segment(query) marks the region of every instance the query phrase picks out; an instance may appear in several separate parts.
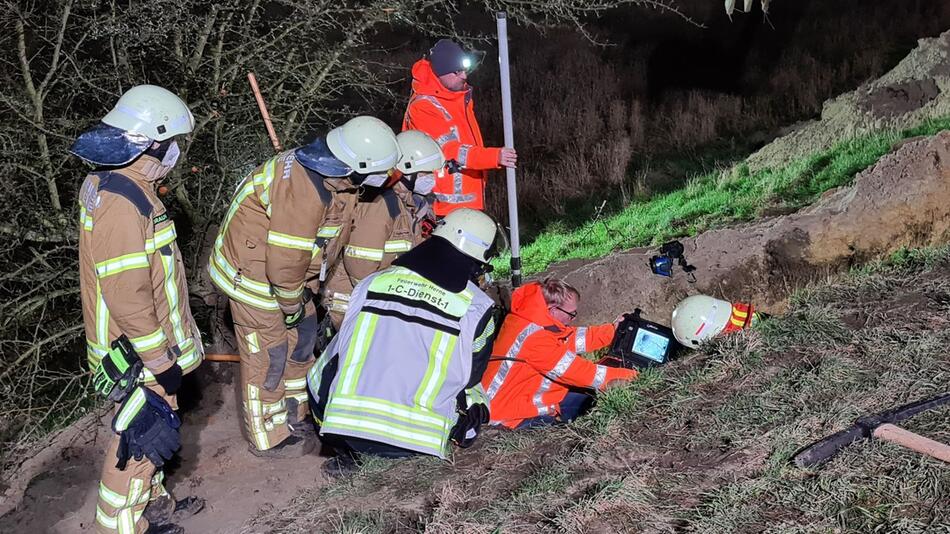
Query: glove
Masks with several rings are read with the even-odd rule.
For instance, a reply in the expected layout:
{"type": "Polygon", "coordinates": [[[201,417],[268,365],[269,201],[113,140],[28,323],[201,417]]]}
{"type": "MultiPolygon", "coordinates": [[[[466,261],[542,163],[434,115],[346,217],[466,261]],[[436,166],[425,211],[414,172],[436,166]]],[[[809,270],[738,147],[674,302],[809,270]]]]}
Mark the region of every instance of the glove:
{"type": "Polygon", "coordinates": [[[138,383],[143,364],[126,336],[122,335],[112,343],[112,349],[105,354],[94,371],[93,386],[96,392],[114,402],[121,402],[138,383]]]}
{"type": "Polygon", "coordinates": [[[125,469],[130,458],[137,460],[146,458],[159,468],[180,448],[180,431],[181,421],[169,405],[161,396],[149,389],[138,385],[121,405],[119,410],[112,422],[113,431],[121,436],[117,452],[117,467],[120,471],[125,469]]]}
{"type": "Polygon", "coordinates": [[[156,380],[162,387],[167,395],[175,395],[181,385],[182,379],[182,369],[176,362],[168,369],[160,373],[154,375],[156,380]]]}
{"type": "Polygon", "coordinates": [[[459,417],[456,424],[452,429],[450,433],[450,439],[460,447],[466,448],[472,445],[477,437],[480,426],[489,422],[489,408],[484,404],[478,403],[470,406],[465,410],[458,409],[459,417]]]}
{"type": "Polygon", "coordinates": [[[291,314],[284,314],[284,322],[285,326],[288,330],[296,328],[302,321],[305,315],[305,307],[301,304],[295,312],[291,314]]]}

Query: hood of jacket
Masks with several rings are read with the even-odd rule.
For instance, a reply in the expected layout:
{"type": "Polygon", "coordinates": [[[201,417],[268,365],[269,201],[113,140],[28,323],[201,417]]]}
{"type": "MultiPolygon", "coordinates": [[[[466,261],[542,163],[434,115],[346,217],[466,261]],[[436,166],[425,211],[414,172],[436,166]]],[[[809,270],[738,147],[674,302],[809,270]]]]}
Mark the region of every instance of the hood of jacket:
{"type": "Polygon", "coordinates": [[[430,62],[426,59],[420,59],[412,66],[412,89],[416,94],[433,96],[446,100],[466,100],[471,94],[472,88],[467,84],[463,90],[459,91],[451,91],[443,85],[433,70],[430,62]]]}
{"type": "Polygon", "coordinates": [[[547,304],[544,299],[540,283],[532,282],[518,288],[512,293],[511,302],[511,313],[527,321],[552,330],[563,331],[566,327],[550,315],[547,304]]]}

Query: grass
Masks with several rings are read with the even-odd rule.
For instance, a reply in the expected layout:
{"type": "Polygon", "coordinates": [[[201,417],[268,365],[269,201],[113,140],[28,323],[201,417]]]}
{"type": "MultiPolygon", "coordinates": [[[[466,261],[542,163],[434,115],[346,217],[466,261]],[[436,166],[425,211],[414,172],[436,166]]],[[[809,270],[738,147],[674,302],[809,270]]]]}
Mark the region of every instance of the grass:
{"type": "MultiPolygon", "coordinates": [[[[950,247],[906,252],[798,292],[787,314],[762,321],[750,331],[718,339],[664,367],[643,373],[637,382],[603,393],[593,413],[565,426],[527,431],[488,431],[471,450],[457,451],[450,463],[424,459],[366,463],[360,472],[321,490],[309,490],[289,504],[260,515],[247,531],[416,532],[776,532],[950,532],[950,471],[942,463],[886,443],[867,441],[849,446],[822,468],[801,470],[788,462],[798,448],[850,424],[856,417],[943,392],[950,379],[950,247]]],[[[950,442],[950,409],[944,408],[904,421],[901,426],[939,441],[950,442]]]]}
{"type": "MultiPolygon", "coordinates": [[[[781,169],[765,168],[752,174],[744,162],[722,172],[710,172],[692,179],[686,188],[630,204],[617,214],[576,226],[559,221],[552,224],[521,250],[524,274],[539,273],[555,262],[578,258],[598,258],[617,250],[660,243],[673,238],[694,235],[706,230],[732,222],[749,220],[769,209],[797,209],[813,201],[828,189],[849,184],[857,173],[871,166],[890,150],[895,142],[916,136],[931,135],[950,128],[950,116],[926,122],[915,128],[896,132],[886,132],[853,139],[839,144],[826,151],[798,160],[781,169]]],[[[509,256],[504,255],[493,262],[497,276],[503,277],[510,273],[509,256]]]]}

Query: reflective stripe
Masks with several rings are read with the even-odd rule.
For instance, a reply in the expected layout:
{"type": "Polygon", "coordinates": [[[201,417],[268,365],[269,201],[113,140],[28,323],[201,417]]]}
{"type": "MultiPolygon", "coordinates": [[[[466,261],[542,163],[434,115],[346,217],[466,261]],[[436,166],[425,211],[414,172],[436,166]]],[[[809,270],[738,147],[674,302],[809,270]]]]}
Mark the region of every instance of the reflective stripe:
{"type": "Polygon", "coordinates": [[[586,343],[587,327],[580,327],[576,329],[575,340],[575,352],[580,353],[587,352],[586,343]]]}
{"type": "Polygon", "coordinates": [[[241,277],[239,282],[235,282],[233,276],[230,280],[223,271],[220,270],[214,254],[209,265],[208,271],[216,287],[233,299],[256,308],[264,310],[279,310],[279,306],[273,297],[262,297],[245,290],[245,286],[251,281],[246,278],[241,277]]]}
{"type": "Polygon", "coordinates": [[[385,253],[394,253],[405,252],[410,250],[412,246],[411,242],[407,240],[394,240],[390,241],[386,241],[384,247],[385,253]]]}
{"type": "Polygon", "coordinates": [[[494,317],[491,317],[480,335],[473,341],[473,352],[480,352],[485,346],[488,340],[495,332],[496,326],[494,317]]]}
{"type": "Polygon", "coordinates": [[[461,172],[452,173],[453,181],[453,194],[448,195],[439,193],[435,193],[437,200],[448,203],[461,203],[470,202],[475,200],[475,194],[464,194],[463,183],[463,176],[461,172]]]}
{"type": "Polygon", "coordinates": [[[246,398],[244,406],[250,427],[249,432],[258,450],[266,450],[271,448],[267,434],[277,425],[286,423],[286,410],[283,398],[274,403],[264,404],[260,399],[260,391],[258,387],[248,383],[246,390],[246,398]],[[270,416],[269,420],[264,418],[270,416]]]}
{"type": "Polygon", "coordinates": [[[434,412],[430,412],[399,405],[379,399],[362,396],[335,395],[332,401],[335,406],[364,410],[406,421],[410,423],[430,426],[442,433],[449,425],[449,421],[434,412]]]}
{"type": "Polygon", "coordinates": [[[607,371],[607,367],[602,365],[597,365],[597,370],[596,370],[594,379],[591,387],[595,389],[600,389],[603,384],[606,377],[607,371]]]}
{"type": "Polygon", "coordinates": [[[131,512],[132,525],[130,527],[127,521],[123,521],[121,525],[120,524],[118,518],[107,515],[101,508],[97,506],[96,517],[96,521],[101,525],[107,529],[115,530],[122,534],[135,534],[134,524],[140,519],[144,510],[140,511],[131,512]]]}
{"type": "Polygon", "coordinates": [[[285,389],[304,389],[307,384],[306,378],[300,378],[298,379],[284,380],[285,389]]]}
{"type": "Polygon", "coordinates": [[[331,427],[337,427],[375,434],[387,438],[396,438],[407,443],[411,443],[441,451],[445,441],[443,437],[418,431],[411,430],[391,424],[387,424],[364,417],[334,414],[327,415],[324,422],[324,430],[331,427]]]}
{"type": "Polygon", "coordinates": [[[381,249],[362,247],[351,245],[346,245],[344,254],[349,257],[374,261],[382,261],[385,252],[381,249]]]}
{"type": "Polygon", "coordinates": [[[472,145],[460,145],[458,152],[458,156],[456,160],[459,165],[466,168],[468,158],[472,145]]]}
{"type": "Polygon", "coordinates": [[[145,244],[145,251],[150,254],[161,248],[174,242],[177,236],[174,224],[173,222],[166,227],[155,232],[153,238],[146,239],[145,244]]]}
{"type": "Polygon", "coordinates": [[[304,290],[304,284],[302,281],[298,288],[290,291],[286,291],[282,289],[277,286],[272,286],[273,291],[276,296],[283,299],[297,299],[303,294],[304,290]]]}
{"type": "Polygon", "coordinates": [[[351,343],[346,358],[346,366],[341,369],[339,385],[337,393],[345,395],[352,395],[355,391],[357,381],[370,346],[372,341],[372,334],[375,329],[379,315],[364,313],[359,314],[355,329],[356,333],[355,342],[351,343]]]}
{"type": "Polygon", "coordinates": [[[119,508],[125,505],[127,496],[116,493],[105,486],[104,483],[100,482],[99,489],[99,496],[101,500],[115,508],[119,508]]]}
{"type": "Polygon", "coordinates": [[[175,337],[176,343],[180,344],[184,342],[185,336],[182,324],[182,316],[179,307],[178,289],[175,270],[176,255],[160,255],[165,277],[164,289],[170,312],[170,319],[175,337]]]}
{"type": "Polygon", "coordinates": [[[97,339],[95,341],[99,346],[104,348],[108,345],[109,339],[108,340],[109,311],[101,292],[101,286],[97,278],[96,283],[96,323],[95,327],[97,339]]]}
{"type": "Polygon", "coordinates": [[[255,280],[239,273],[237,269],[230,264],[223,253],[223,240],[215,243],[215,250],[209,263],[219,269],[226,278],[231,279],[233,284],[247,291],[263,297],[271,297],[271,288],[270,284],[255,280]]]}
{"type": "Polygon", "coordinates": [[[315,244],[315,239],[310,239],[303,237],[295,236],[274,231],[268,231],[267,236],[267,243],[277,246],[293,249],[303,250],[308,252],[312,250],[315,244]]]}
{"type": "Polygon", "coordinates": [[[260,347],[257,334],[256,332],[251,332],[245,336],[246,344],[247,342],[248,351],[253,354],[260,352],[260,347]]]}
{"type": "Polygon", "coordinates": [[[453,125],[448,132],[442,135],[435,139],[441,148],[446,144],[453,141],[459,141],[460,139],[457,127],[453,125]]]}
{"type": "MultiPolygon", "coordinates": [[[[325,350],[307,373],[307,384],[310,392],[316,401],[320,401],[319,393],[322,380],[322,373],[327,364],[335,357],[330,350],[325,350]]],[[[326,349],[335,348],[335,344],[332,344],[326,349]]]]}
{"type": "Polygon", "coordinates": [[[493,399],[501,387],[510,369],[514,362],[513,360],[519,353],[523,344],[528,336],[542,329],[539,325],[531,323],[520,332],[505,355],[507,359],[503,360],[495,376],[490,384],[486,394],[489,399],[493,399]]]}
{"type": "Polygon", "coordinates": [[[556,380],[565,374],[568,369],[575,360],[576,358],[576,354],[570,351],[566,351],[565,353],[551,371],[545,374],[552,380],[556,380]]]}
{"type": "Polygon", "coordinates": [[[95,267],[98,278],[102,278],[120,273],[128,270],[144,268],[149,268],[150,264],[146,252],[138,252],[117,257],[97,263],[95,267]]]}
{"type": "Polygon", "coordinates": [[[476,404],[483,404],[487,406],[489,403],[484,390],[480,383],[475,386],[475,387],[465,390],[467,407],[470,407],[476,404]]]}
{"type": "Polygon", "coordinates": [[[448,121],[452,120],[452,116],[441,103],[436,97],[429,95],[416,95],[415,100],[420,100],[428,102],[433,105],[436,109],[442,113],[444,119],[448,121]]]}
{"type": "Polygon", "coordinates": [[[130,340],[136,351],[140,354],[159,347],[168,340],[161,326],[155,332],[143,336],[132,338],[130,340]]]}
{"type": "Polygon", "coordinates": [[[340,232],[341,228],[340,226],[325,226],[319,228],[317,233],[317,237],[329,238],[333,238],[338,236],[340,232]]]}
{"type": "Polygon", "coordinates": [[[145,392],[141,387],[137,387],[132,394],[124,404],[122,408],[116,416],[114,424],[116,432],[125,431],[144,405],[146,401],[145,392]]]}
{"type": "Polygon", "coordinates": [[[552,381],[546,377],[544,377],[538,389],[533,396],[533,403],[539,415],[546,415],[552,411],[550,406],[543,404],[543,396],[550,388],[552,384],[552,381]]]}
{"type": "Polygon", "coordinates": [[[456,341],[458,337],[436,330],[429,352],[429,361],[425,375],[415,396],[415,404],[431,410],[437,395],[441,389],[446,377],[447,369],[456,341]]]}

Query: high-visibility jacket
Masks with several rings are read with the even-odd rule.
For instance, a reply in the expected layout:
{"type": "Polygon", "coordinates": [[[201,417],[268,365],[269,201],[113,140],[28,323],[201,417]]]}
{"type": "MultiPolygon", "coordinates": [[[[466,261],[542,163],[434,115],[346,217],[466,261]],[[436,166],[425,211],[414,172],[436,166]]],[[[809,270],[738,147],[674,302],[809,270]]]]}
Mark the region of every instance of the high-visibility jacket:
{"type": "Polygon", "coordinates": [[[413,219],[418,208],[414,201],[413,195],[401,182],[396,185],[365,201],[360,201],[355,208],[348,239],[344,246],[341,261],[331,269],[333,273],[328,286],[331,305],[330,310],[341,320],[347,309],[351,290],[362,280],[373,273],[389,267],[397,257],[422,241],[421,230],[413,219]]]}
{"type": "Polygon", "coordinates": [[[406,267],[393,267],[368,276],[355,288],[341,330],[308,373],[308,385],[317,405],[326,405],[324,412],[315,414],[321,424],[321,434],[357,437],[443,458],[447,454],[450,432],[457,420],[458,398],[464,390],[469,403],[485,399],[478,391],[480,368],[478,358],[487,358],[495,331],[492,300],[472,282],[459,293],[449,292],[406,267]],[[331,377],[324,376],[324,370],[330,363],[337,367],[331,377]]]}
{"type": "Polygon", "coordinates": [[[145,166],[157,167],[158,161],[149,156],[142,156],[128,166],[110,171],[94,172],[86,177],[79,194],[80,218],[79,255],[81,295],[89,366],[94,370],[117,338],[126,334],[145,365],[145,383],[155,383],[153,374],[165,371],[177,362],[185,373],[195,369],[204,357],[201,338],[191,313],[184,265],[176,240],[175,226],[155,192],[155,182],[146,176],[145,166]]]}
{"type": "Polygon", "coordinates": [[[347,178],[329,179],[302,166],[290,150],[272,158],[250,173],[239,185],[215,241],[209,263],[209,273],[215,285],[232,299],[261,310],[292,312],[299,306],[306,282],[326,271],[324,262],[329,260],[323,250],[341,231],[341,221],[350,217],[349,211],[355,203],[356,190],[347,178]]]}
{"type": "Polygon", "coordinates": [[[615,379],[634,379],[637,371],[598,365],[577,355],[582,353],[597,350],[610,344],[616,328],[611,324],[583,327],[568,327],[551,317],[539,283],[528,283],[512,293],[511,311],[504,321],[492,351],[492,357],[482,379],[482,384],[490,401],[491,423],[515,428],[525,419],[545,415],[558,415],[559,405],[569,391],[569,387],[599,389],[615,379]]]}
{"type": "Polygon", "coordinates": [[[404,117],[403,130],[419,130],[428,134],[440,145],[446,160],[450,161],[449,172],[436,173],[436,178],[434,211],[437,216],[444,216],[456,209],[465,207],[480,210],[484,208],[484,192],[487,175],[486,170],[499,168],[500,148],[485,148],[479,127],[474,114],[472,88],[468,87],[461,91],[450,91],[442,85],[427,59],[421,59],[414,64],[412,70],[413,79],[412,86],[413,91],[404,117]]]}

